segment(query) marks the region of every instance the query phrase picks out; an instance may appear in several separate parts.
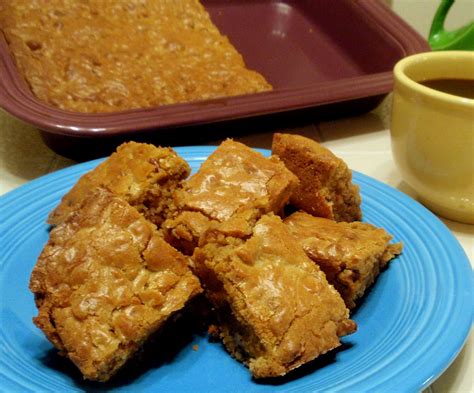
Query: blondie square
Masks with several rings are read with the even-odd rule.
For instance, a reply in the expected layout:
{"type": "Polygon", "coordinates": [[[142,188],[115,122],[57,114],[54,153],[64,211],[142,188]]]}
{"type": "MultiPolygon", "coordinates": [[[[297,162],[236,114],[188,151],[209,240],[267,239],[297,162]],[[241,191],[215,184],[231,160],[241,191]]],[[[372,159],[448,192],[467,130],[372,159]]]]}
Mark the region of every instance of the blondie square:
{"type": "Polygon", "coordinates": [[[348,318],[349,312],[339,294],[327,281],[323,272],[307,256],[278,216],[270,214],[262,217],[253,228],[252,234],[244,238],[229,236],[227,228],[221,229],[223,224],[212,224],[201,240],[201,246],[195,250],[193,258],[207,296],[214,305],[220,318],[220,334],[224,344],[233,357],[247,365],[255,378],[281,376],[340,345],[339,337],[354,332],[356,324],[348,318]]]}
{"type": "Polygon", "coordinates": [[[183,188],[175,191],[175,203],[180,213],[173,219],[165,222],[164,226],[168,234],[167,238],[171,243],[179,245],[183,240],[183,248],[192,250],[197,244],[200,235],[207,227],[206,222],[216,221],[221,222],[232,220],[236,230],[249,231],[258,218],[269,212],[279,213],[289,201],[290,196],[298,183],[296,176],[291,173],[277,157],[265,158],[261,153],[257,152],[243,144],[232,140],[225,140],[208,158],[202,165],[198,172],[184,183],[183,188]],[[194,225],[193,222],[199,222],[201,225],[194,225]]]}
{"type": "Polygon", "coordinates": [[[141,212],[147,218],[158,226],[169,215],[174,206],[172,193],[190,173],[190,168],[186,161],[177,155],[173,149],[158,147],[150,144],[127,142],[118,147],[117,151],[93,170],[82,176],[74,186],[63,198],[60,204],[50,214],[48,223],[56,225],[63,221],[80,206],[89,191],[97,187],[104,187],[114,194],[122,198],[141,212]]]}
{"type": "Polygon", "coordinates": [[[81,371],[86,379],[106,381],[138,350],[149,336],[160,329],[168,319],[183,308],[189,300],[202,291],[198,278],[188,269],[186,257],[170,246],[159,236],[155,226],[147,221],[137,210],[122,199],[103,189],[98,188],[89,194],[80,207],[62,223],[52,229],[49,240],[43,250],[31,275],[30,288],[34,294],[38,312],[34,322],[62,354],[70,358],[81,371]]]}
{"type": "Polygon", "coordinates": [[[315,141],[298,135],[276,133],[273,138],[272,153],[278,156],[285,164],[301,181],[291,197],[291,203],[299,209],[303,210],[313,215],[328,218],[337,221],[345,221],[349,222],[361,220],[362,216],[360,206],[361,200],[358,187],[352,183],[352,173],[343,160],[337,157],[330,151],[315,141]]]}
{"type": "Polygon", "coordinates": [[[325,272],[327,279],[339,292],[343,298],[348,308],[353,309],[356,305],[356,300],[361,297],[378,276],[382,268],[386,266],[388,262],[401,253],[402,249],[402,243],[393,244],[389,243],[392,238],[384,229],[376,227],[368,223],[356,222],[349,223],[332,221],[328,219],[315,217],[303,212],[296,212],[284,220],[289,230],[303,248],[307,255],[325,272]]]}

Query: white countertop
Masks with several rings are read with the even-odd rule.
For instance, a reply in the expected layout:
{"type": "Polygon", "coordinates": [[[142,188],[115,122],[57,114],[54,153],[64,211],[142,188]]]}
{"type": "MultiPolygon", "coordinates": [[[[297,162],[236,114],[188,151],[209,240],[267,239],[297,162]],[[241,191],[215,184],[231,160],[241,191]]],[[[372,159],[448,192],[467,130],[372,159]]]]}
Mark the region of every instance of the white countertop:
{"type": "MultiPolygon", "coordinates": [[[[389,132],[390,96],[374,111],[357,117],[309,124],[290,130],[315,139],[320,142],[346,161],[351,168],[379,180],[413,196],[412,192],[402,180],[392,160],[389,132]]],[[[0,110],[0,195],[14,189],[31,180],[65,167],[75,164],[75,162],[57,155],[45,146],[37,130],[30,126],[22,123],[0,110]]],[[[471,374],[474,369],[473,338],[471,334],[463,350],[446,372],[429,388],[436,393],[453,392],[473,392],[473,378],[471,374]]],[[[444,223],[449,227],[461,244],[473,266],[474,256],[474,226],[461,224],[443,219],[444,223]]],[[[273,131],[289,131],[276,129],[270,131],[234,138],[253,147],[270,148],[271,140],[273,131]]],[[[220,140],[210,140],[207,144],[218,144],[220,140]]]]}

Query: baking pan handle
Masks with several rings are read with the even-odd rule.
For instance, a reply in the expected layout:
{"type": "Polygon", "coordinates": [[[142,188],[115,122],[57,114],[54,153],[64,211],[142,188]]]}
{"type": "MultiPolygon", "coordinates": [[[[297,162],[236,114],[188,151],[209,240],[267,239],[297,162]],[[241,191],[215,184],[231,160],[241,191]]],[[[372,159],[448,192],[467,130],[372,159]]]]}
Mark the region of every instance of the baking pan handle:
{"type": "Polygon", "coordinates": [[[3,77],[0,77],[0,107],[5,108],[7,99],[6,96],[6,88],[3,82],[3,77]]]}

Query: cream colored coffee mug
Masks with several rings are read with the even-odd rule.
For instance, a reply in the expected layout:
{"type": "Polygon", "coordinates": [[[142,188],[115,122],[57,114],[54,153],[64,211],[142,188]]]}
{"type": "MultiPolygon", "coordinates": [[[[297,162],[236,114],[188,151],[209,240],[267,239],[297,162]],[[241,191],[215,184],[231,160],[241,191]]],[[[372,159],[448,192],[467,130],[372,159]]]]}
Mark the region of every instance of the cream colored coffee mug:
{"type": "Polygon", "coordinates": [[[403,59],[397,63],[394,69],[394,85],[391,127],[392,149],[396,164],[407,184],[417,192],[420,202],[437,214],[463,223],[474,224],[474,52],[460,51],[447,51],[416,54],[403,59]]]}

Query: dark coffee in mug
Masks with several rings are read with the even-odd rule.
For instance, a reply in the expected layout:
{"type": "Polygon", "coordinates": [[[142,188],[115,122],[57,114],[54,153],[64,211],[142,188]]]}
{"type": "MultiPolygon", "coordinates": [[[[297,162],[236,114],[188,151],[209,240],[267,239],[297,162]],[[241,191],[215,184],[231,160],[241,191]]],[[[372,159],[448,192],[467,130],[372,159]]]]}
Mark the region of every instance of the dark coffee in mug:
{"type": "Polygon", "coordinates": [[[471,99],[474,99],[474,80],[466,79],[436,79],[432,80],[428,80],[420,82],[419,83],[427,87],[449,94],[471,99]]]}

